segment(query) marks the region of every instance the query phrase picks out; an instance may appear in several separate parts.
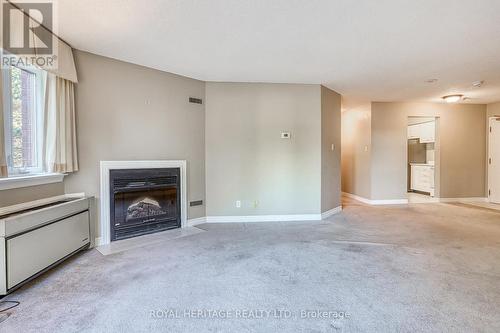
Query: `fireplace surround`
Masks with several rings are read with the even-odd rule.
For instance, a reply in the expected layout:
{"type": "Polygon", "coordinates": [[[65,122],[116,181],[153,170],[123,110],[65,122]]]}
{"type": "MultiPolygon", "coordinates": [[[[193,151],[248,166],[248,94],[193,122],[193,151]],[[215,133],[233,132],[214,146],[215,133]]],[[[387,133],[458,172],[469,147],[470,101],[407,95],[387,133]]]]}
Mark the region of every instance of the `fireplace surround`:
{"type": "MultiPolygon", "coordinates": [[[[187,169],[185,160],[147,160],[143,161],[100,161],[100,187],[99,210],[99,215],[100,219],[98,224],[99,236],[96,240],[96,245],[108,245],[111,241],[111,200],[110,181],[111,170],[136,169],[155,169],[178,168],[180,176],[179,183],[180,194],[178,195],[180,198],[180,224],[181,228],[187,227],[187,169]]],[[[151,203],[150,201],[145,203],[151,203]]]]}

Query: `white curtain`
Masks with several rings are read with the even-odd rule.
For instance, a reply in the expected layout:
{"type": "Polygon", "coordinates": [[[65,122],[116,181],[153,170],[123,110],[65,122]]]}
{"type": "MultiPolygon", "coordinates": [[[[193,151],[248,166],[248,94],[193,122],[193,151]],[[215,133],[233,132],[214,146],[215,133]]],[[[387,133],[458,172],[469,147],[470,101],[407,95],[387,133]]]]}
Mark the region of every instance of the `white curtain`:
{"type": "MultiPolygon", "coordinates": [[[[77,81],[77,74],[72,50],[70,46],[54,35],[53,40],[53,52],[57,60],[52,66],[40,67],[47,72],[45,89],[44,118],[44,126],[43,159],[44,167],[47,172],[57,172],[64,173],[78,171],[76,136],[74,90],[74,85],[77,81]]],[[[7,172],[3,115],[3,97],[2,81],[0,77],[0,177],[7,177],[7,172]]],[[[18,9],[11,4],[7,4],[7,7],[0,6],[0,17],[2,17],[2,10],[9,10],[9,14],[18,9]]],[[[10,35],[14,40],[19,39],[24,35],[19,31],[15,31],[10,35]]],[[[53,34],[46,27],[40,26],[45,34],[53,34]]],[[[30,26],[39,25],[30,18],[30,26]]],[[[0,45],[2,45],[2,34],[0,33],[0,45]]],[[[34,43],[37,49],[37,42],[35,38],[34,43]]],[[[0,47],[0,55],[4,50],[0,47]]],[[[15,28],[21,25],[14,25],[15,28]]],[[[27,14],[23,12],[21,16],[27,14]]]]}
{"type": "Polygon", "coordinates": [[[58,77],[51,73],[48,73],[46,83],[44,122],[45,123],[44,130],[45,137],[44,144],[44,164],[47,171],[50,172],[65,173],[78,171],[77,147],[76,138],[75,99],[74,98],[74,83],[68,80],[58,77]]]}

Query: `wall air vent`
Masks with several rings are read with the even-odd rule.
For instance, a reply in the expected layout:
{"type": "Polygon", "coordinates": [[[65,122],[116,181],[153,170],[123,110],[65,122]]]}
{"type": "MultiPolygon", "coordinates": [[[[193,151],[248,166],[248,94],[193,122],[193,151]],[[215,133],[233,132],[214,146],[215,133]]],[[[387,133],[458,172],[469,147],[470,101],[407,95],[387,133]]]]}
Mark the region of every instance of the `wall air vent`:
{"type": "Polygon", "coordinates": [[[203,103],[202,99],[190,97],[189,100],[190,103],[200,104],[204,104],[203,103]]]}

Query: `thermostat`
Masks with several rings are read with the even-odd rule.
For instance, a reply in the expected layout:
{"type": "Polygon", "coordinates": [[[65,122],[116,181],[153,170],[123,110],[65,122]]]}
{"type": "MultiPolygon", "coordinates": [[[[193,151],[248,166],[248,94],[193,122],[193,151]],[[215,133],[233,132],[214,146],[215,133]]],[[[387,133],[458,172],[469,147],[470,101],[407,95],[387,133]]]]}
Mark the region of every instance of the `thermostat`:
{"type": "Polygon", "coordinates": [[[281,138],[284,139],[290,139],[291,135],[290,136],[290,132],[281,132],[281,138]]]}

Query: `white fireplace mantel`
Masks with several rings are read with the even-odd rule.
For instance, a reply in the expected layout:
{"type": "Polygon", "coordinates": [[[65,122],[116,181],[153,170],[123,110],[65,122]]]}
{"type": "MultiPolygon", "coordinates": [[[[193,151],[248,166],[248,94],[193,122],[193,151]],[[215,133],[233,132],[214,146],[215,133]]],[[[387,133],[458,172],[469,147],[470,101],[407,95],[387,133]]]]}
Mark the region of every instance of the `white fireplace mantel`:
{"type": "Polygon", "coordinates": [[[187,189],[186,166],[186,160],[151,160],[149,161],[100,161],[100,218],[100,238],[99,245],[105,245],[110,244],[110,178],[110,170],[123,169],[136,169],[159,168],[180,168],[181,204],[181,227],[183,228],[187,226],[187,189]]]}

